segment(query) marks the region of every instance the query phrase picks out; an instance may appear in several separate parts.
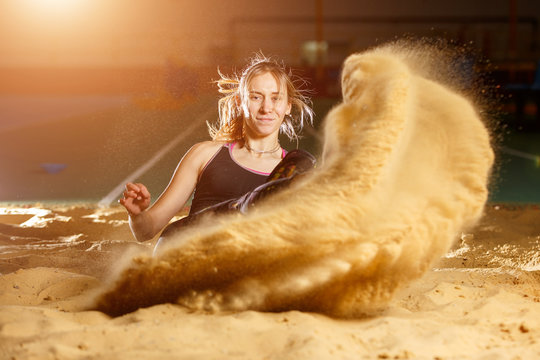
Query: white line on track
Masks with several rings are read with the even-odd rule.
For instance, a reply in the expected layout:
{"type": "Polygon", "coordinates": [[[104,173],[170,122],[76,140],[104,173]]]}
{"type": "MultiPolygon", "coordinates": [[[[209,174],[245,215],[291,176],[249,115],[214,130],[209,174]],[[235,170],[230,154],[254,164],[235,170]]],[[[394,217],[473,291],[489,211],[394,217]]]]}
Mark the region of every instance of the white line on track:
{"type": "Polygon", "coordinates": [[[539,161],[539,155],[532,154],[524,152],[503,146],[504,147],[501,147],[502,152],[519,157],[532,160],[535,161],[539,161]]]}
{"type": "Polygon", "coordinates": [[[151,168],[166,154],[170,151],[178,144],[183,141],[195,131],[200,126],[207,123],[203,119],[207,119],[210,114],[213,110],[209,110],[208,112],[204,113],[201,119],[194,121],[175,138],[154,154],[154,156],[128,176],[97,203],[100,206],[108,206],[114,202],[124,191],[126,183],[131,182],[138,178],[151,168]]]}

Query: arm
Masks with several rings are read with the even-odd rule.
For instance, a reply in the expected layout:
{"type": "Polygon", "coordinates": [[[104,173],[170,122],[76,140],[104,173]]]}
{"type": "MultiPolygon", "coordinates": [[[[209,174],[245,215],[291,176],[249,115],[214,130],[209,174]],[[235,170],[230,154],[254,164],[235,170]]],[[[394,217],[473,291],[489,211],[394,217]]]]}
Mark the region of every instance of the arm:
{"type": "Polygon", "coordinates": [[[135,237],[139,241],[144,241],[152,238],[168,224],[172,217],[180,211],[191,195],[196,185],[198,177],[207,162],[211,157],[219,148],[221,144],[209,141],[194,145],[184,156],[178,165],[167,187],[154,204],[150,208],[150,194],[144,185],[128,183],[124,194],[124,198],[119,200],[129,213],[129,219],[130,227],[135,237]]]}

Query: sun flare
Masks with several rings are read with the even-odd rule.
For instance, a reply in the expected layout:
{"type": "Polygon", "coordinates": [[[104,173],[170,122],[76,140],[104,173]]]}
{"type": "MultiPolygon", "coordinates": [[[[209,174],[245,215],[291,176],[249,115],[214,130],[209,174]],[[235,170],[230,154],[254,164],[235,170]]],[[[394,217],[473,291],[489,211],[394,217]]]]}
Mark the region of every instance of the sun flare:
{"type": "Polygon", "coordinates": [[[41,15],[67,15],[82,11],[84,10],[84,5],[90,1],[88,0],[25,0],[24,2],[27,8],[41,13],[41,15]]]}

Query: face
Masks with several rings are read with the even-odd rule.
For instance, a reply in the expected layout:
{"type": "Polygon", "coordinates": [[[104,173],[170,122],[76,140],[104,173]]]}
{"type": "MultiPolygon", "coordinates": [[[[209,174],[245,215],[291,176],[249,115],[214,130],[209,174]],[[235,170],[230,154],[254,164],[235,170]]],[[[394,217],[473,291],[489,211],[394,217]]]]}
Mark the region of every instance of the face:
{"type": "Polygon", "coordinates": [[[288,96],[286,86],[279,87],[278,83],[272,74],[268,72],[253,77],[248,85],[248,97],[244,104],[244,124],[249,135],[253,137],[265,137],[273,134],[277,134],[282,123],[286,115],[290,114],[291,109],[291,105],[288,101],[288,96]]]}

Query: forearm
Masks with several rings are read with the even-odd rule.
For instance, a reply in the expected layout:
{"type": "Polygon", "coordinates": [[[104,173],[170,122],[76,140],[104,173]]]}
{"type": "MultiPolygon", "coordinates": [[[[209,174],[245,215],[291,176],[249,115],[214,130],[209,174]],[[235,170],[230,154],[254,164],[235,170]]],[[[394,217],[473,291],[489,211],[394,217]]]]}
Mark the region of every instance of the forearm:
{"type": "Polygon", "coordinates": [[[141,241],[140,242],[152,239],[157,233],[160,229],[156,229],[155,223],[152,218],[151,214],[147,211],[143,211],[137,215],[129,215],[129,225],[132,232],[137,241],[141,241]]]}
{"type": "Polygon", "coordinates": [[[132,233],[138,241],[145,241],[153,238],[162,230],[186,202],[194,191],[200,171],[209,159],[222,145],[218,143],[206,142],[194,146],[184,157],[179,164],[168,186],[155,203],[150,206],[150,194],[144,185],[139,183],[135,184],[129,183],[126,185],[127,190],[124,194],[124,198],[120,199],[120,203],[125,207],[129,214],[129,223],[132,233]]]}

